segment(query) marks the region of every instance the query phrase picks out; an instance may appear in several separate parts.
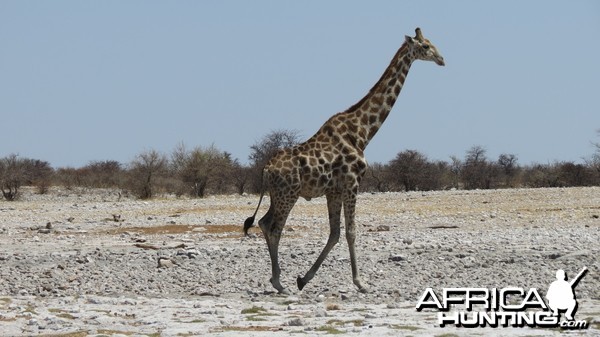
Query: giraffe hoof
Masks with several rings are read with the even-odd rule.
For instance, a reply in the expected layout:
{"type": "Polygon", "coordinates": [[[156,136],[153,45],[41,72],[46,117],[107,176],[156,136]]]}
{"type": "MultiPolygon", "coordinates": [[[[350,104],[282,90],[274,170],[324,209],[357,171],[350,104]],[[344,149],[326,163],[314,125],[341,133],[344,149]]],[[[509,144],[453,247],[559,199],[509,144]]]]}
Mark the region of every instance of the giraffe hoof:
{"type": "Polygon", "coordinates": [[[302,290],[307,283],[299,276],[297,278],[297,285],[299,290],[302,290]]]}

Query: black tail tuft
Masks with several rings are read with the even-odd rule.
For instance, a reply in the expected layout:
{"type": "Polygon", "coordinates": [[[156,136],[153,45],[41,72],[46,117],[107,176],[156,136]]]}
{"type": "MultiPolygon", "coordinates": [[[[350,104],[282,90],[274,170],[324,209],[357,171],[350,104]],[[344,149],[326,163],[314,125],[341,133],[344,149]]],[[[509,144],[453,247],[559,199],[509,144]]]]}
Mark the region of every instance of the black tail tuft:
{"type": "Polygon", "coordinates": [[[259,209],[264,195],[264,191],[262,191],[260,196],[258,204],[255,211],[253,215],[245,220],[244,224],[244,228],[243,228],[245,237],[246,236],[248,236],[248,229],[252,227],[255,220],[255,217],[259,209]]]}
{"type": "Polygon", "coordinates": [[[252,216],[247,218],[244,223],[244,228],[243,228],[245,237],[246,236],[248,236],[248,229],[252,227],[255,220],[255,216],[254,215],[252,216]]]}

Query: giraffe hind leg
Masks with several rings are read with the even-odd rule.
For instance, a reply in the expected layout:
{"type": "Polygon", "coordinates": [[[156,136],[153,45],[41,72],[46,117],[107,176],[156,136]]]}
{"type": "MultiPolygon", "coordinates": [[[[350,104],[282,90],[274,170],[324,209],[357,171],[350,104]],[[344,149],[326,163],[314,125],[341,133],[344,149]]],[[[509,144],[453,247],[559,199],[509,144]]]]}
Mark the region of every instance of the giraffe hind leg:
{"type": "Polygon", "coordinates": [[[344,201],[344,211],[346,227],[346,237],[348,245],[351,265],[352,272],[353,282],[362,293],[367,293],[368,289],[363,285],[359,273],[357,263],[357,258],[355,250],[356,230],[355,219],[356,192],[346,197],[344,201]]]}
{"type": "Polygon", "coordinates": [[[281,270],[279,264],[279,256],[278,252],[280,239],[287,217],[297,198],[272,198],[273,201],[267,213],[259,222],[259,225],[264,235],[267,245],[271,261],[272,271],[272,276],[270,281],[274,288],[280,293],[287,293],[287,290],[280,284],[280,278],[281,270]]]}

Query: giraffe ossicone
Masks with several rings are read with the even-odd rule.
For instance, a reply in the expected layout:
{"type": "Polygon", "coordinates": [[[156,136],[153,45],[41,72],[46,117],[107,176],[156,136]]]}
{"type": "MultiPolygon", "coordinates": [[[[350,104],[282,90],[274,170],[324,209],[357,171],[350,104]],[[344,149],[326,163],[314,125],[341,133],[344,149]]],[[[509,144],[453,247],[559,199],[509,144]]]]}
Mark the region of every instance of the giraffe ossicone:
{"type": "Polygon", "coordinates": [[[386,119],[400,93],[411,65],[416,60],[432,61],[441,66],[445,65],[444,59],[433,44],[423,36],[421,30],[417,27],[415,37],[406,36],[405,41],[395,55],[381,77],[364,98],[343,112],[336,114],[329,118],[313,136],[305,142],[290,148],[280,150],[267,164],[263,170],[263,188],[256,211],[244,222],[244,231],[246,235],[252,225],[266,191],[270,193],[270,206],[267,212],[259,221],[259,226],[265,238],[270,256],[272,269],[272,276],[270,280],[274,288],[281,293],[287,292],[280,282],[280,270],[278,256],[279,242],[288,216],[299,196],[308,199],[326,195],[329,218],[330,232],[326,245],[310,269],[303,277],[298,276],[297,285],[300,290],[312,279],[330,251],[340,239],[341,212],[343,207],[353,281],[360,291],[367,291],[359,275],[355,245],[356,236],[355,213],[359,185],[367,169],[367,163],[364,156],[364,150],[386,119]]]}

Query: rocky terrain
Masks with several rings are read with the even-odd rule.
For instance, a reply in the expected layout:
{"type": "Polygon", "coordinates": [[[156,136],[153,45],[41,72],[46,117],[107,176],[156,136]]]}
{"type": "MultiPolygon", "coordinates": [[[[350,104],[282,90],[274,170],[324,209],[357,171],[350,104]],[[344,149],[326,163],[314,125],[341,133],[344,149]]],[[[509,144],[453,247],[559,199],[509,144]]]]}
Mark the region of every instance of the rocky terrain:
{"type": "MultiPolygon", "coordinates": [[[[357,211],[359,268],[370,293],[360,294],[352,284],[347,246],[343,236],[315,277],[301,292],[295,288],[295,278],[308,270],[324,246],[328,233],[326,199],[299,200],[287,223],[280,250],[283,283],[292,295],[277,295],[269,283],[270,263],[264,239],[256,227],[249,239],[242,236],[241,227],[244,219],[253,213],[258,196],[220,196],[203,199],[177,199],[171,196],[149,201],[134,200],[110,190],[52,189],[48,195],[37,195],[27,189],[19,202],[0,201],[0,336],[205,336],[244,336],[323,335],[336,334],[382,336],[435,336],[506,335],[523,336],[600,335],[600,188],[532,189],[361,194],[357,211]],[[575,319],[588,321],[589,329],[572,331],[555,328],[478,328],[440,327],[437,323],[437,310],[416,311],[414,307],[426,288],[472,287],[489,288],[520,287],[526,289],[537,288],[543,296],[560,268],[572,278],[586,265],[588,272],[575,287],[579,306],[575,319]]],[[[267,211],[268,197],[258,216],[267,211]]]]}

